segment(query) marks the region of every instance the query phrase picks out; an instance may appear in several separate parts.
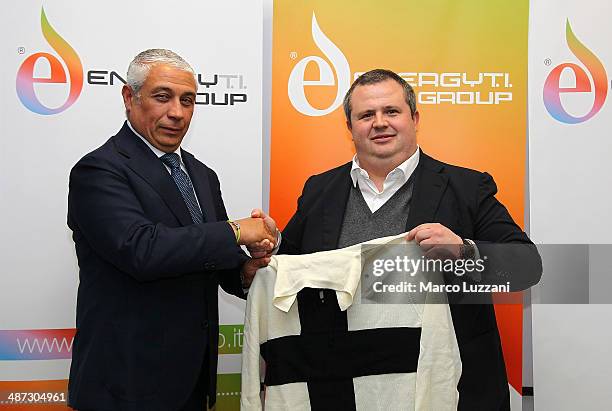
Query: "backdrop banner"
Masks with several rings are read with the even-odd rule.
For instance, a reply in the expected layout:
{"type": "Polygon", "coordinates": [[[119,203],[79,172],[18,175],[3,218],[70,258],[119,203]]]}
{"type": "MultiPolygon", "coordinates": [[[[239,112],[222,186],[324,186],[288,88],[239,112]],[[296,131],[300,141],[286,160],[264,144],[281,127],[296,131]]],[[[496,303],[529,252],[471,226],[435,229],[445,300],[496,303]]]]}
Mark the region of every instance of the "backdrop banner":
{"type": "MultiPolygon", "coordinates": [[[[119,130],[125,117],[120,91],[125,79],[128,64],[137,53],[148,48],[169,48],[183,56],[195,69],[199,86],[195,114],[183,146],[217,172],[230,218],[249,216],[251,208],[262,207],[262,37],[262,1],[215,2],[185,1],[171,7],[165,2],[129,2],[113,0],[98,4],[63,0],[47,2],[24,0],[5,8],[0,19],[0,35],[3,53],[0,111],[1,149],[1,214],[4,220],[1,253],[3,267],[0,279],[0,401],[12,392],[36,392],[58,394],[50,401],[59,404],[65,395],[74,331],[78,268],[73,244],[66,224],[68,177],[71,167],[86,153],[99,146],[119,130]]],[[[218,410],[238,409],[240,360],[244,303],[223,294],[220,300],[221,321],[218,410]]],[[[65,405],[46,405],[51,409],[65,409],[65,405]]]]}
{"type": "Polygon", "coordinates": [[[548,252],[542,255],[544,270],[541,282],[533,291],[533,376],[535,409],[552,410],[598,410],[608,408],[612,400],[610,371],[612,364],[609,349],[612,331],[608,324],[612,315],[612,307],[609,303],[610,287],[609,251],[611,226],[610,211],[612,177],[610,132],[612,125],[611,87],[612,53],[609,42],[612,32],[609,22],[612,4],[606,0],[569,1],[540,0],[530,3],[529,61],[529,145],[530,231],[534,241],[547,244],[581,244],[585,247],[568,247],[566,253],[548,252]],[[551,297],[560,298],[579,289],[584,290],[590,304],[539,304],[551,297]]]}
{"type": "MultiPolygon", "coordinates": [[[[495,178],[499,189],[498,196],[519,224],[523,223],[525,192],[528,0],[512,2],[452,1],[419,2],[415,1],[388,1],[381,4],[369,1],[313,1],[302,2],[276,1],[274,6],[271,162],[271,195],[270,212],[283,227],[296,209],[296,201],[307,178],[351,160],[354,153],[341,106],[344,95],[356,76],[373,68],[386,68],[397,72],[416,88],[417,105],[421,114],[417,141],[425,152],[443,161],[488,172],[495,178]]],[[[522,306],[496,306],[510,384],[520,393],[522,385],[522,306]]]]}

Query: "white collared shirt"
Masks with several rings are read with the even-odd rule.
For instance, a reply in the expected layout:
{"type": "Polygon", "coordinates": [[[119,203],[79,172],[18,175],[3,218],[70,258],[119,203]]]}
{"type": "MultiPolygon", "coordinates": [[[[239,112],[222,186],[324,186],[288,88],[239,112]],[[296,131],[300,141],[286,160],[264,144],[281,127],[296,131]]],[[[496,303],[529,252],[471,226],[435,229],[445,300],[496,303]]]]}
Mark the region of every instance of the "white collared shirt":
{"type": "Polygon", "coordinates": [[[367,172],[359,166],[359,161],[356,154],[353,158],[350,175],[354,186],[358,184],[363,197],[372,213],[376,211],[390,199],[408,180],[418,165],[420,156],[420,149],[417,145],[417,149],[414,154],[389,173],[386,177],[384,182],[382,191],[379,191],[367,172]]]}

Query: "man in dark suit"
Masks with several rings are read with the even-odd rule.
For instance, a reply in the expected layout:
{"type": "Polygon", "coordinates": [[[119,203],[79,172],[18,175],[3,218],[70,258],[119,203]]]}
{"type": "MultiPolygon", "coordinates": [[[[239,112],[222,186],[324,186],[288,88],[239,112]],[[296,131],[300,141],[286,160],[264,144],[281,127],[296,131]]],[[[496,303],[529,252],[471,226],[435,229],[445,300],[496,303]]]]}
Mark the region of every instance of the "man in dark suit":
{"type": "MultiPolygon", "coordinates": [[[[415,240],[428,256],[472,259],[477,255],[491,257],[491,262],[485,271],[485,281],[511,281],[512,290],[524,289],[538,282],[541,274],[541,262],[537,251],[527,236],[514,222],[504,206],[495,198],[496,186],[490,175],[440,162],[424,154],[417,145],[416,136],[419,120],[414,91],[400,76],[387,70],[374,70],[364,74],[355,81],[345,97],[344,106],[348,126],[357,151],[353,161],[308,179],[298,202],[298,209],[283,231],[280,253],[302,254],[344,247],[379,237],[398,234],[409,230],[408,239],[415,240]],[[516,247],[499,248],[499,243],[513,243],[516,247]],[[522,261],[524,265],[515,268],[514,261],[522,261]]],[[[451,312],[461,355],[463,371],[458,388],[460,410],[509,410],[509,391],[499,335],[492,304],[451,304],[451,312]]]]}
{"type": "Polygon", "coordinates": [[[193,69],[179,56],[169,50],[154,49],[141,52],[129,65],[126,84],[122,90],[127,119],[120,131],[99,148],[83,157],[71,171],[68,204],[68,224],[73,233],[80,270],[75,337],[69,384],[69,406],[81,410],[202,410],[215,404],[218,336],[218,285],[228,292],[244,298],[243,287],[248,286],[257,268],[267,264],[269,258],[250,259],[239,248],[243,244],[260,251],[270,249],[276,240],[276,229],[270,217],[228,221],[216,173],[180,147],[193,113],[197,89],[193,69]]]}

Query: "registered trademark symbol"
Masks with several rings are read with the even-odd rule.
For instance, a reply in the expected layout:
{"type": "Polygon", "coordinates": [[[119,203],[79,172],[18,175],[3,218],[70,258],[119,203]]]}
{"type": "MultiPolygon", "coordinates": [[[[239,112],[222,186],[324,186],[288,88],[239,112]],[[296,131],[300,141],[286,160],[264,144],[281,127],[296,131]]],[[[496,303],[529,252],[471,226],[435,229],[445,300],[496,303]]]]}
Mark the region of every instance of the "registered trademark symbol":
{"type": "Polygon", "coordinates": [[[550,58],[546,58],[544,61],[544,63],[546,66],[550,66],[552,64],[552,60],[550,58]]]}
{"type": "Polygon", "coordinates": [[[17,48],[18,54],[25,54],[25,47],[19,47],[17,48]]]}
{"type": "Polygon", "coordinates": [[[289,53],[289,57],[293,60],[297,59],[298,55],[298,53],[294,51],[293,51],[289,53]]]}

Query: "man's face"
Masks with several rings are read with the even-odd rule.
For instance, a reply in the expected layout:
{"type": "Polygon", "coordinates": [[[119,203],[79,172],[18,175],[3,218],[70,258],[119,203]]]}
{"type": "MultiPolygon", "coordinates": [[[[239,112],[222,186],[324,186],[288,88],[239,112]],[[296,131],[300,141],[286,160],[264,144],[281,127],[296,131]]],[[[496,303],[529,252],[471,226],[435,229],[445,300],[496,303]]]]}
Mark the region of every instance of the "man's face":
{"type": "Polygon", "coordinates": [[[157,64],[151,68],[147,77],[138,94],[134,95],[133,90],[127,85],[123,87],[122,92],[128,118],[133,128],[155,147],[165,152],[173,152],[178,148],[188,129],[193,113],[196,95],[196,87],[195,80],[192,74],[174,67],[163,64],[157,64]]]}
{"type": "Polygon", "coordinates": [[[396,166],[400,164],[412,155],[416,150],[416,131],[418,127],[419,115],[417,111],[412,118],[410,109],[405,99],[402,86],[393,80],[387,80],[380,83],[358,86],[354,89],[351,99],[351,123],[346,122],[352,135],[359,161],[362,166],[380,166],[382,162],[396,166]]]}

